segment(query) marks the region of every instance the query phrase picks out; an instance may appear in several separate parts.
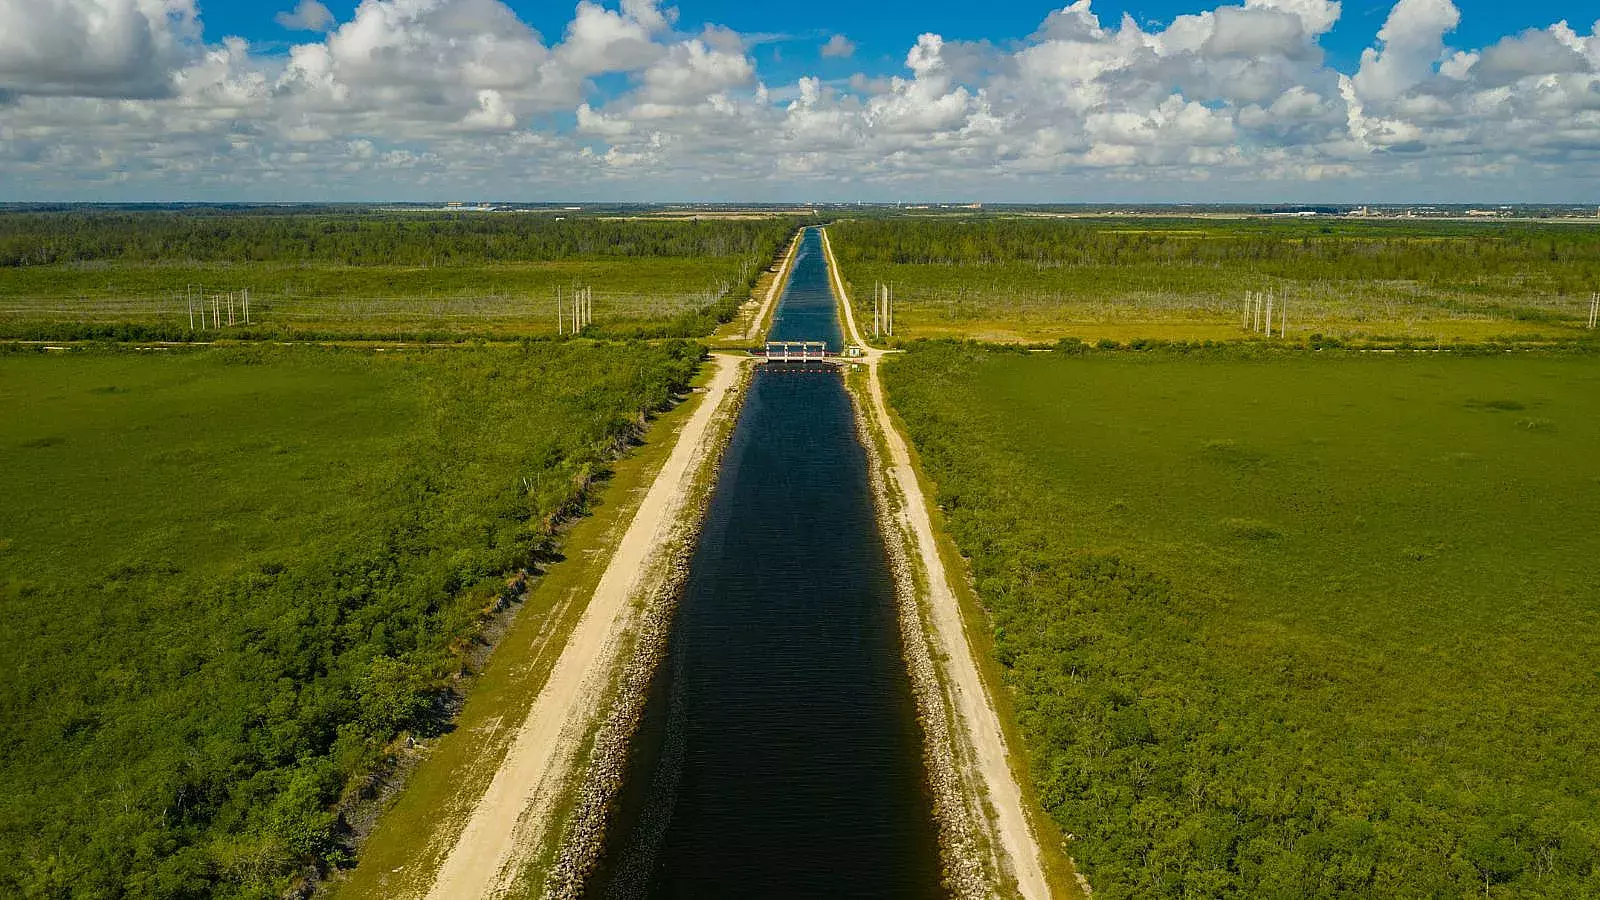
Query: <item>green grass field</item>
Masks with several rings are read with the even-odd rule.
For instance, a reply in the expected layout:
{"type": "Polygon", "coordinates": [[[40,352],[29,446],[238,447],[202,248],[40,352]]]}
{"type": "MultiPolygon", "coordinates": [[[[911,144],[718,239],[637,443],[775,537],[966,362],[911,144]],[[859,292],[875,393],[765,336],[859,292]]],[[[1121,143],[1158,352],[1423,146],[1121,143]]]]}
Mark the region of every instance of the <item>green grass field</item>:
{"type": "Polygon", "coordinates": [[[952,536],[969,558],[1016,704],[1038,796],[1066,832],[1099,897],[1594,896],[1600,893],[1600,565],[1600,359],[1591,355],[1262,353],[1030,354],[927,343],[889,364],[886,383],[933,480],[952,536]]]}
{"type": "MultiPolygon", "coordinates": [[[[752,261],[736,257],[587,259],[454,267],[354,266],[320,263],[189,264],[149,263],[87,264],[32,267],[16,270],[0,281],[0,331],[21,335],[48,324],[136,324],[185,331],[190,321],[186,292],[191,285],[196,295],[251,291],[251,323],[247,329],[242,308],[235,308],[232,327],[196,329],[202,337],[228,337],[251,333],[339,335],[426,333],[510,338],[557,334],[557,290],[562,291],[564,315],[571,316],[570,296],[576,285],[593,289],[595,322],[615,330],[661,330],[678,318],[703,310],[744,287],[752,261]]],[[[220,315],[226,324],[229,312],[224,304],[220,315]]]]}
{"type": "Polygon", "coordinates": [[[472,653],[473,637],[498,602],[507,573],[549,557],[559,520],[581,509],[590,485],[691,375],[697,347],[571,343],[396,353],[267,346],[199,350],[0,353],[0,464],[7,490],[0,512],[0,635],[6,676],[0,689],[0,892],[9,896],[279,896],[298,877],[345,860],[347,839],[341,813],[399,733],[435,731],[445,723],[447,690],[472,653]]]}
{"type": "Polygon", "coordinates": [[[1299,341],[1317,333],[1346,340],[1401,341],[1571,340],[1593,336],[1585,330],[1591,294],[1600,288],[1600,226],[1490,223],[1152,219],[890,219],[845,221],[829,230],[859,317],[872,322],[871,292],[878,282],[894,285],[897,338],[958,337],[1007,342],[1048,342],[1067,336],[1091,339],[1235,340],[1252,336],[1242,325],[1244,292],[1273,293],[1277,310],[1289,298],[1288,336],[1299,341]]]}
{"type": "Polygon", "coordinates": [[[785,218],[650,220],[512,213],[474,214],[301,211],[275,212],[76,212],[0,214],[0,337],[53,340],[85,339],[362,338],[445,340],[476,337],[510,339],[556,335],[559,291],[570,332],[571,294],[578,287],[593,294],[591,337],[703,337],[729,318],[797,226],[785,218]],[[240,299],[250,292],[248,324],[240,299]],[[204,298],[204,310],[194,310],[194,298],[204,298]]]}

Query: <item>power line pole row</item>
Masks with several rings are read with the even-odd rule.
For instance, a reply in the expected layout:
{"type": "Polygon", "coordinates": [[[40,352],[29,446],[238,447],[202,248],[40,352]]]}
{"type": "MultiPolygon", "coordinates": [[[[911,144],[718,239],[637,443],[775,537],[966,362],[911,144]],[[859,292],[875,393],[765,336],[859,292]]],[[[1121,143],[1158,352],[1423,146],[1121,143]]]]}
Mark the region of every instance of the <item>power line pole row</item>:
{"type": "MultiPolygon", "coordinates": [[[[570,317],[571,333],[576,335],[593,322],[593,300],[592,287],[574,288],[571,297],[571,313],[570,317]]],[[[558,335],[567,333],[567,318],[563,308],[563,294],[559,285],[556,290],[558,335]]]]}
{"type": "Polygon", "coordinates": [[[1242,327],[1246,330],[1272,337],[1273,332],[1276,302],[1276,313],[1280,338],[1287,335],[1287,298],[1278,301],[1271,292],[1261,293],[1246,291],[1242,319],[1242,327]]]}
{"type": "Polygon", "coordinates": [[[891,285],[876,282],[874,290],[875,297],[873,334],[874,338],[879,338],[882,334],[893,335],[893,295],[891,285]]]}
{"type": "Polygon", "coordinates": [[[199,330],[209,330],[223,327],[223,314],[226,309],[226,326],[230,327],[239,324],[250,325],[250,293],[248,289],[211,295],[208,303],[204,286],[187,285],[184,293],[191,332],[195,329],[197,312],[199,320],[199,330]],[[210,315],[208,324],[208,304],[210,315]]]}

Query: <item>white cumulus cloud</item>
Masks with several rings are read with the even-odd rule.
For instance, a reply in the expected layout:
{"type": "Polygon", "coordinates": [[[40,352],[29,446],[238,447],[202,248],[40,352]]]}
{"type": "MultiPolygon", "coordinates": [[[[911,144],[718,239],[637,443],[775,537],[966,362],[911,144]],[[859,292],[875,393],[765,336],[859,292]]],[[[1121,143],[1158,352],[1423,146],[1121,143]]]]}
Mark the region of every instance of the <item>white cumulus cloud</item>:
{"type": "Polygon", "coordinates": [[[857,45],[842,34],[833,34],[820,48],[820,55],[824,57],[839,58],[848,58],[854,55],[857,45]]]}
{"type": "Polygon", "coordinates": [[[300,0],[299,4],[291,11],[278,13],[274,18],[278,25],[291,30],[323,32],[327,30],[335,20],[333,13],[318,0],[300,0]]]}
{"type": "Polygon", "coordinates": [[[0,0],[0,90],[21,94],[49,94],[97,97],[154,97],[170,93],[172,72],[187,58],[190,43],[201,36],[195,0],[0,0]]]}
{"type": "MultiPolygon", "coordinates": [[[[1562,199],[1600,187],[1600,39],[1563,21],[1467,47],[1451,44],[1462,15],[1451,0],[1396,0],[1356,66],[1330,65],[1321,45],[1344,11],[1332,0],[1254,0],[1197,6],[1164,26],[1100,17],[1090,0],[1078,0],[1047,14],[1031,34],[995,43],[924,32],[888,70],[868,66],[840,80],[765,78],[749,49],[771,38],[709,25],[687,34],[658,0],[576,1],[558,34],[540,35],[501,0],[365,0],[341,23],[318,0],[301,0],[280,22],[313,33],[283,53],[264,52],[235,37],[206,38],[194,0],[0,0],[0,190],[14,196],[255,196],[265,189],[293,197],[486,193],[559,197],[611,189],[679,196],[699,188],[730,197],[933,193],[1048,200],[1136,189],[1160,196],[1256,197],[1301,186],[1370,198],[1387,185],[1457,194],[1484,185],[1502,195],[1542,184],[1562,199]]],[[[831,60],[851,59],[854,44],[836,33],[820,49],[831,60]]]]}

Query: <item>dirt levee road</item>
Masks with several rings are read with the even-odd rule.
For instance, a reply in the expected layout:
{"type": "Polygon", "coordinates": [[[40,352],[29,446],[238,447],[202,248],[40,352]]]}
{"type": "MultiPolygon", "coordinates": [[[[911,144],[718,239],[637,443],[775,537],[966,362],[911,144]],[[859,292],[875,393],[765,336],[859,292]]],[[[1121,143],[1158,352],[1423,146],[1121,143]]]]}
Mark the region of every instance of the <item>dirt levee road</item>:
{"type": "Polygon", "coordinates": [[[504,760],[437,873],[428,896],[437,900],[492,897],[507,891],[522,864],[545,835],[552,803],[566,782],[584,736],[603,709],[602,697],[613,669],[637,597],[658,568],[655,564],[687,503],[698,467],[714,436],[712,426],[738,376],[739,362],[732,357],[716,357],[705,397],[680,432],[671,455],[654,480],[616,550],[587,607],[516,736],[504,760]]]}
{"type": "MultiPolygon", "coordinates": [[[[1008,761],[1008,752],[999,718],[986,692],[972,648],[967,638],[958,599],[951,587],[938,550],[927,506],[904,438],[894,426],[886,404],[878,368],[885,351],[868,349],[864,361],[869,367],[871,409],[885,437],[889,453],[889,474],[905,499],[903,509],[920,563],[927,576],[927,599],[934,639],[940,651],[951,701],[962,729],[971,744],[992,809],[991,828],[1010,866],[1018,890],[1024,898],[1048,898],[1051,892],[1043,870],[1037,840],[1029,823],[1021,793],[1008,761]]],[[[823,241],[835,292],[842,305],[846,329],[857,346],[867,347],[858,327],[824,228],[823,241]]]]}

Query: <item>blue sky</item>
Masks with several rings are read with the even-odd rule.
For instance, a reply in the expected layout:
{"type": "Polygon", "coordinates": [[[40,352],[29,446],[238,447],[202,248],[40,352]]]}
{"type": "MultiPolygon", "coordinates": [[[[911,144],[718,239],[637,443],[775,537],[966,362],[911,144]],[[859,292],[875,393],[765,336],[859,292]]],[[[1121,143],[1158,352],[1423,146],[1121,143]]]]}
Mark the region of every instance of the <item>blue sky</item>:
{"type": "MultiPolygon", "coordinates": [[[[746,0],[707,0],[676,3],[679,27],[689,31],[712,23],[750,34],[767,34],[779,39],[755,53],[763,62],[762,70],[796,77],[821,71],[847,75],[854,70],[848,62],[821,58],[817,50],[826,36],[841,32],[858,45],[858,64],[886,72],[900,70],[906,50],[920,33],[932,31],[953,40],[1017,41],[1033,31],[1049,12],[1063,5],[1044,2],[1006,2],[979,4],[954,0],[815,0],[807,3],[778,5],[746,0]]],[[[1483,46],[1504,35],[1565,20],[1575,26],[1591,24],[1600,14],[1600,9],[1585,0],[1520,0],[1516,3],[1461,0],[1462,24],[1453,35],[1462,46],[1483,46]]],[[[217,37],[234,33],[265,46],[287,43],[296,37],[272,21],[276,12],[293,7],[292,0],[276,4],[254,0],[210,0],[200,5],[208,33],[217,37]]],[[[1353,66],[1374,37],[1394,3],[1383,0],[1344,0],[1342,20],[1322,42],[1334,63],[1353,66]]],[[[1103,21],[1114,22],[1126,13],[1142,24],[1170,22],[1176,16],[1197,11],[1206,5],[1169,0],[1103,1],[1093,5],[1103,21]]],[[[577,3],[512,0],[506,4],[549,41],[561,36],[577,3]]],[[[358,5],[358,0],[323,0],[339,22],[348,21],[358,5]]]]}
{"type": "MultiPolygon", "coordinates": [[[[781,52],[772,70],[807,75],[819,61],[817,38],[842,32],[859,46],[857,58],[866,64],[897,70],[919,33],[933,31],[953,40],[988,40],[999,43],[1018,40],[1032,32],[1049,12],[1063,5],[1043,2],[1005,2],[981,4],[951,0],[874,0],[815,0],[809,3],[776,5],[746,0],[707,0],[676,3],[679,26],[692,31],[705,24],[717,24],[749,34],[769,34],[782,39],[770,45],[781,52]]],[[[1575,26],[1592,24],[1600,15],[1600,8],[1583,0],[1520,0],[1516,3],[1461,0],[1462,24],[1454,34],[1462,46],[1482,46],[1504,35],[1565,20],[1575,26]]],[[[265,45],[288,42],[294,36],[273,22],[274,13],[293,7],[292,0],[276,4],[254,0],[209,0],[200,6],[209,34],[236,34],[265,45]]],[[[1393,4],[1387,0],[1344,0],[1342,20],[1322,42],[1333,61],[1353,65],[1371,42],[1393,4]]],[[[1093,5],[1103,21],[1114,22],[1126,13],[1142,24],[1170,22],[1174,17],[1204,8],[1205,4],[1157,0],[1102,2],[1093,5]]],[[[506,4],[549,41],[558,38],[572,17],[573,3],[512,0],[506,4]]],[[[348,21],[358,5],[357,0],[324,0],[340,22],[348,21]]],[[[848,64],[823,60],[839,71],[849,68],[848,64]]],[[[757,54],[764,60],[773,60],[772,48],[757,54]]]]}
{"type": "Polygon", "coordinates": [[[651,0],[607,0],[599,6],[515,0],[281,0],[0,0],[0,199],[432,199],[482,193],[531,199],[952,198],[1071,200],[1600,200],[1600,8],[1570,0],[1491,3],[1480,0],[1139,0],[1077,4],[824,0],[794,5],[708,0],[667,5],[651,0]],[[298,29],[278,23],[300,3],[298,29]]]}

